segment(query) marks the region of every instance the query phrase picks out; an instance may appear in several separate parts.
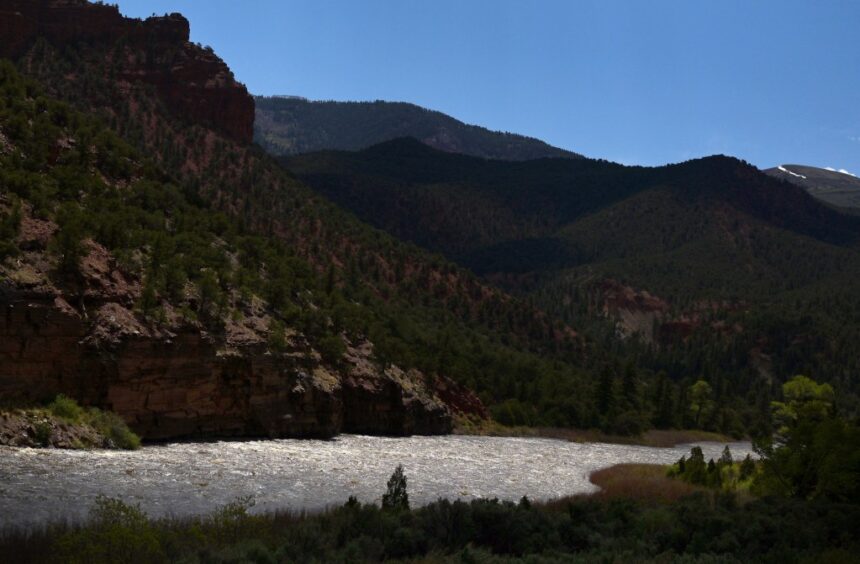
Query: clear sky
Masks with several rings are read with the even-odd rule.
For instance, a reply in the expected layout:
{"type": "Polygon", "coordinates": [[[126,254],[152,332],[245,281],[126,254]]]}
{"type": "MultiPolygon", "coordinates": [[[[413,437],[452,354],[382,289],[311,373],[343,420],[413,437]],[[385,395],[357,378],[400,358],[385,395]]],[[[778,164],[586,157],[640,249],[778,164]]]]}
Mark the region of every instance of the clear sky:
{"type": "Polygon", "coordinates": [[[254,94],[293,94],[315,99],[408,101],[447,113],[467,123],[529,135],[586,155],[631,164],[656,165],[716,153],[732,154],[762,167],[791,163],[843,168],[860,175],[860,0],[718,0],[629,0],[243,0],[117,0],[124,15],[139,17],[178,11],[190,18],[193,40],[213,47],[254,94]]]}

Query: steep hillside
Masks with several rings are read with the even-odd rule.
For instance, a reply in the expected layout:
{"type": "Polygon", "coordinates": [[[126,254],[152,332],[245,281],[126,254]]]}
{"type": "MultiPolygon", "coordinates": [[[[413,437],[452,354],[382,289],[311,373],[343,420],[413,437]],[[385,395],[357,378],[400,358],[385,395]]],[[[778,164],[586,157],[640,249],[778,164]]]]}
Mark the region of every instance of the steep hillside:
{"type": "MultiPolygon", "coordinates": [[[[811,282],[796,286],[798,268],[779,270],[794,286],[749,316],[743,299],[697,297],[733,295],[740,284],[730,275],[709,283],[710,252],[733,233],[735,219],[769,257],[801,250],[831,268],[833,247],[851,258],[855,225],[787,184],[779,183],[732,159],[714,159],[663,169],[631,169],[579,158],[503,163],[432,150],[429,161],[420,144],[397,142],[358,154],[376,160],[366,173],[313,170],[313,160],[297,173],[320,187],[317,192],[248,141],[248,98],[217,56],[188,42],[185,23],[180,32],[158,33],[152,30],[183,24],[179,16],[141,21],[120,18],[115,8],[68,0],[44,0],[29,20],[44,23],[5,52],[28,81],[9,76],[8,109],[0,126],[10,176],[3,181],[5,316],[0,345],[6,367],[5,395],[31,400],[60,391],[118,411],[149,437],[228,434],[325,435],[342,430],[385,433],[436,432],[449,428],[453,414],[483,416],[482,402],[504,423],[593,427],[631,435],[649,427],[699,426],[740,435],[767,424],[770,399],[783,379],[800,367],[849,391],[856,364],[856,326],[841,319],[857,311],[850,285],[828,295],[831,270],[810,271],[811,282]],[[395,196],[404,210],[416,209],[415,193],[450,216],[455,239],[413,214],[417,228],[401,234],[424,245],[481,270],[496,287],[443,258],[369,226],[319,193],[322,177],[336,186],[348,181],[359,192],[378,186],[386,200],[395,196]],[[656,237],[667,247],[654,254],[639,252],[635,236],[604,246],[599,242],[624,231],[656,237]],[[619,339],[619,322],[645,329],[650,315],[658,346],[641,346],[638,339],[619,339]],[[613,223],[620,213],[640,215],[656,202],[668,233],[657,236],[647,213],[636,223],[613,223]],[[219,99],[229,107],[196,116],[186,105],[189,99],[209,108],[219,99]],[[585,199],[570,198],[570,167],[575,167],[585,199]],[[690,396],[698,378],[712,383],[706,398],[690,396]],[[434,194],[438,185],[462,200],[456,208],[434,194]],[[794,290],[800,307],[794,317],[783,314],[794,290]],[[491,213],[480,214],[471,199],[492,203],[491,213]],[[121,27],[117,34],[100,32],[103,19],[121,27]],[[595,228],[579,234],[574,227],[591,218],[595,228]],[[510,256],[534,257],[526,269],[510,256]],[[513,297],[498,288],[512,288],[526,299],[513,297]]],[[[13,0],[0,0],[0,28],[16,33],[28,8],[13,0]]],[[[845,259],[842,272],[851,280],[855,262],[845,259]]]]}
{"type": "Polygon", "coordinates": [[[833,206],[856,213],[860,211],[860,179],[847,172],[808,166],[793,165],[782,165],[763,171],[773,177],[783,179],[802,187],[810,194],[816,198],[833,206]]]}
{"type": "Polygon", "coordinates": [[[323,150],[358,150],[389,140],[406,136],[417,138],[428,145],[444,151],[495,159],[522,160],[546,157],[577,158],[581,156],[555,147],[536,139],[510,133],[493,131],[477,126],[465,124],[445,114],[406,103],[377,101],[367,102],[310,101],[299,97],[256,97],[255,140],[272,155],[292,155],[323,150]]]}
{"type": "Polygon", "coordinates": [[[676,375],[707,374],[719,386],[736,390],[802,371],[843,383],[846,390],[857,390],[857,380],[848,376],[856,367],[858,328],[852,318],[860,306],[860,222],[820,204],[794,184],[773,178],[734,158],[712,157],[659,168],[626,167],[604,161],[547,159],[515,163],[483,160],[440,152],[404,138],[357,152],[325,152],[284,159],[284,165],[313,187],[376,226],[445,255],[504,288],[529,297],[546,310],[565,319],[597,341],[611,342],[617,333],[646,340],[645,349],[628,337],[620,350],[636,355],[639,364],[676,375]]]}
{"type": "Polygon", "coordinates": [[[356,320],[372,316],[366,306],[347,302],[325,287],[325,281],[284,244],[252,234],[223,214],[189,200],[173,179],[92,118],[42,95],[38,86],[22,79],[8,61],[0,64],[0,187],[0,361],[0,395],[4,402],[38,402],[62,392],[91,405],[111,407],[147,440],[190,436],[332,436],[342,430],[389,434],[450,432],[454,408],[481,414],[480,400],[444,377],[382,363],[356,320]]]}
{"type": "MultiPolygon", "coordinates": [[[[94,36],[88,10],[104,11],[104,7],[60,0],[40,4],[47,13],[61,9],[69,21],[80,23],[61,38],[38,34],[12,52],[19,70],[39,82],[13,91],[37,112],[54,97],[67,101],[85,115],[97,115],[117,137],[100,128],[84,137],[38,128],[12,111],[1,127],[4,139],[38,137],[36,162],[19,166],[52,176],[54,147],[70,145],[78,153],[97,155],[114,190],[135,186],[132,203],[103,202],[103,187],[76,180],[68,192],[56,192],[56,183],[30,177],[20,188],[21,210],[42,209],[39,219],[62,225],[66,207],[87,216],[76,235],[102,247],[121,267],[118,272],[141,285],[139,300],[132,294],[120,303],[131,317],[108,314],[106,319],[125,319],[131,328],[115,337],[120,350],[143,334],[140,299],[157,312],[188,307],[200,321],[200,300],[187,303],[172,301],[169,279],[186,277],[197,295],[213,290],[221,313],[232,319],[255,319],[248,307],[262,307],[265,330],[254,324],[252,341],[295,332],[305,357],[334,374],[341,390],[351,386],[359,395],[342,400],[342,428],[372,432],[406,432],[419,429],[420,407],[411,400],[426,383],[443,382],[428,395],[444,402],[441,428],[458,410],[480,416],[484,408],[460,386],[474,388],[491,407],[517,395],[536,424],[588,425],[598,416],[589,402],[593,389],[591,375],[601,357],[587,353],[588,346],[573,331],[535,308],[483,283],[463,269],[366,226],[310,190],[217,119],[196,119],[185,111],[181,101],[157,88],[156,76],[176,70],[168,53],[191,53],[181,69],[183,73],[219,72],[220,65],[208,66],[208,54],[178,34],[94,36]],[[178,222],[170,213],[177,198],[205,215],[178,222]],[[369,379],[351,377],[347,355],[357,355],[355,362],[369,370],[369,379]],[[137,183],[149,177],[177,190],[165,194],[137,183]],[[313,351],[335,353],[343,347],[348,351],[320,364],[313,351]],[[164,270],[167,256],[181,263],[164,270]],[[397,373],[415,376],[397,382],[397,373]],[[362,422],[349,424],[351,412],[362,422]],[[195,225],[209,234],[195,235],[195,225]],[[141,69],[136,61],[152,61],[141,69]]],[[[7,384],[22,396],[44,395],[60,386],[74,386],[83,401],[115,408],[106,387],[117,374],[128,374],[133,386],[170,390],[193,375],[218,379],[220,374],[243,375],[250,369],[233,358],[223,316],[212,316],[213,325],[191,330],[211,344],[195,353],[195,343],[181,346],[195,361],[172,358],[134,372],[113,347],[106,353],[86,339],[93,318],[75,289],[61,285],[38,299],[26,293],[26,280],[14,282],[18,258],[7,257],[11,285],[2,302],[8,311],[27,312],[30,303],[48,308],[44,316],[61,315],[61,296],[87,323],[72,326],[66,340],[72,348],[56,354],[85,356],[87,369],[66,368],[37,344],[22,349],[31,326],[18,320],[7,325],[2,341],[15,370],[7,384]],[[43,378],[49,387],[28,386],[29,378],[43,378]],[[34,377],[27,363],[39,364],[34,377]],[[80,381],[75,373],[96,379],[80,381]]],[[[271,365],[288,379],[280,383],[254,368],[260,386],[277,396],[310,389],[290,380],[315,374],[294,364],[275,362],[271,365]]],[[[189,427],[175,428],[164,435],[225,432],[211,421],[230,421],[231,403],[214,403],[193,417],[189,427]]],[[[208,388],[191,385],[166,399],[137,399],[181,420],[192,397],[211,398],[208,388]]],[[[34,282],[52,276],[59,258],[49,240],[44,247],[49,255],[34,282]]],[[[235,90],[235,83],[205,79],[205,94],[220,100],[219,89],[235,90]]],[[[261,406],[254,383],[242,384],[244,406],[261,406]]],[[[126,29],[153,26],[163,18],[123,21],[126,29]]],[[[13,6],[0,3],[0,20],[19,17],[13,6]]],[[[235,425],[234,433],[256,434],[267,426],[235,425]]],[[[146,345],[144,357],[163,358],[165,354],[146,345]]],[[[303,434],[300,428],[288,425],[275,434],[303,434]]],[[[13,234],[3,240],[22,251],[13,234]]],[[[130,418],[149,417],[115,407],[130,418]]]]}

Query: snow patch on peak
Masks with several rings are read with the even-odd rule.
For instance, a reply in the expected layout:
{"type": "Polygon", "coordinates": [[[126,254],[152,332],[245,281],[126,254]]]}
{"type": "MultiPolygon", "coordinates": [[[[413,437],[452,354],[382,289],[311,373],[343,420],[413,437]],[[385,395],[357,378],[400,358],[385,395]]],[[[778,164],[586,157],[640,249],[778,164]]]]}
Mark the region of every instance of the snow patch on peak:
{"type": "Polygon", "coordinates": [[[784,167],[784,166],[781,165],[776,168],[781,171],[802,179],[808,178],[804,175],[799,174],[789,170],[784,167]]]}
{"type": "Polygon", "coordinates": [[[845,169],[837,169],[830,167],[825,167],[825,171],[826,170],[833,172],[836,172],[848,175],[853,177],[858,178],[858,176],[850,172],[845,169]]]}

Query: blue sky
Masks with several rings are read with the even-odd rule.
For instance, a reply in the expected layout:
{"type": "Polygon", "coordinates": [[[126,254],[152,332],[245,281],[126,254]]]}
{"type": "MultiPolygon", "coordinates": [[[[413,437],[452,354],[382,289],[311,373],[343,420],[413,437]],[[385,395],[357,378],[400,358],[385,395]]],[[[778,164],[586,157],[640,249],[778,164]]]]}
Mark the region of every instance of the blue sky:
{"type": "Polygon", "coordinates": [[[726,0],[714,1],[516,0],[245,0],[118,0],[123,14],[138,17],[177,11],[191,19],[192,40],[212,46],[254,94],[294,94],[314,99],[407,101],[445,112],[468,123],[529,135],[588,156],[633,164],[656,165],[717,153],[736,155],[762,167],[793,163],[843,168],[860,175],[860,1],[726,0]]]}

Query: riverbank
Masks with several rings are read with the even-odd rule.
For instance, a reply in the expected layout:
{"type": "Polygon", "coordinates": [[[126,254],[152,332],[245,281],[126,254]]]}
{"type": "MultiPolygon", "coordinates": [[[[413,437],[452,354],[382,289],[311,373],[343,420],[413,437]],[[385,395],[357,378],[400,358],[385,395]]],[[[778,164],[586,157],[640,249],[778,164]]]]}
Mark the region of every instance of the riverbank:
{"type": "Polygon", "coordinates": [[[652,429],[638,436],[627,436],[608,434],[596,429],[578,429],[539,427],[513,427],[505,426],[491,420],[485,420],[478,422],[461,418],[456,420],[453,433],[461,435],[508,437],[550,438],[578,443],[607,443],[612,444],[645,446],[659,448],[671,448],[679,445],[703,442],[731,443],[739,440],[722,434],[699,430],[662,430],[652,429]]]}
{"type": "Polygon", "coordinates": [[[860,506],[776,498],[754,499],[740,505],[732,495],[718,494],[665,477],[665,466],[623,464],[593,473],[592,480],[602,491],[538,504],[523,498],[519,503],[484,499],[451,502],[443,499],[413,510],[384,509],[350,499],[339,507],[312,514],[281,511],[258,515],[250,514],[251,500],[239,499],[206,516],[151,519],[137,507],[105,498],[99,499],[88,523],[78,526],[61,523],[26,532],[0,531],[0,550],[11,562],[299,562],[495,562],[618,561],[672,561],[683,555],[687,561],[772,561],[851,562],[860,548],[854,529],[860,517],[860,506]],[[669,483],[678,484],[679,489],[667,490],[669,483]]]}
{"type": "Polygon", "coordinates": [[[11,407],[0,409],[0,445],[17,447],[73,449],[118,449],[133,450],[140,447],[141,441],[116,414],[94,408],[83,408],[73,400],[61,395],[45,406],[11,407]]]}

